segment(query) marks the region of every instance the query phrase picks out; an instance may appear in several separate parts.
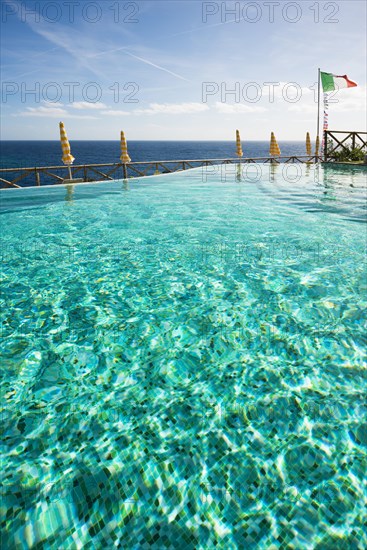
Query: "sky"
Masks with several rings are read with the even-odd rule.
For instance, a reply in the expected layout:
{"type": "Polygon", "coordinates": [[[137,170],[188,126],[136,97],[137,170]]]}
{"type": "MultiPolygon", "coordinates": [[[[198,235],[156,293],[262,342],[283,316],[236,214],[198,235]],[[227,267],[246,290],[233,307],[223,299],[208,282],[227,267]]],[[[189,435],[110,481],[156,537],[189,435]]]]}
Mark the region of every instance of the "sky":
{"type": "Polygon", "coordinates": [[[362,0],[317,2],[304,0],[296,2],[279,1],[203,2],[196,0],[132,1],[36,0],[1,0],[1,63],[2,85],[1,110],[2,117],[1,140],[59,140],[58,121],[64,121],[70,139],[116,140],[122,129],[130,140],[232,140],[236,129],[240,130],[242,140],[268,140],[272,130],[279,140],[303,140],[307,131],[315,138],[317,123],[317,85],[318,69],[338,75],[346,74],[359,86],[336,92],[330,97],[329,129],[366,131],[366,2],[362,0]]]}

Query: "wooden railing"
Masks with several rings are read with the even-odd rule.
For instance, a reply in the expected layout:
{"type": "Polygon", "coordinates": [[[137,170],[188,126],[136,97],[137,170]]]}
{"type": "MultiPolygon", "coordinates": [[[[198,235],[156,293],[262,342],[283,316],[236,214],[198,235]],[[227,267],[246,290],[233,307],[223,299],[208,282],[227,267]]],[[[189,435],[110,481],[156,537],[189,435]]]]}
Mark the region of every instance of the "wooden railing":
{"type": "Polygon", "coordinates": [[[68,166],[56,166],[25,168],[0,168],[0,183],[3,188],[15,188],[66,183],[76,183],[98,181],[107,181],[159,174],[163,174],[195,168],[213,166],[221,164],[271,163],[317,163],[321,157],[312,156],[292,155],[294,156],[267,157],[216,159],[171,160],[161,161],[135,162],[127,164],[116,163],[77,165],[70,167],[70,172],[68,166]]]}
{"type": "Polygon", "coordinates": [[[335,161],[335,157],[334,153],[339,152],[343,150],[347,152],[349,149],[364,151],[366,152],[367,144],[367,132],[343,131],[326,130],[324,133],[324,161],[326,162],[335,161]]]}

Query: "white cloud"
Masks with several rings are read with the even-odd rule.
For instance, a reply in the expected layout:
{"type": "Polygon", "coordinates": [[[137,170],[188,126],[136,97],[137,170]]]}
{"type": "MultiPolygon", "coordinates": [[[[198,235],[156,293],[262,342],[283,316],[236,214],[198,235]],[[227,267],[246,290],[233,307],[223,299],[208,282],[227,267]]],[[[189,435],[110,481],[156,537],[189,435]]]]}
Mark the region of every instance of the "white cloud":
{"type": "MultiPolygon", "coordinates": [[[[349,112],[353,111],[363,113],[366,111],[366,86],[359,86],[359,87],[348,89],[344,89],[334,92],[329,93],[329,113],[338,112],[349,112]]],[[[317,103],[314,102],[310,96],[309,98],[302,99],[298,102],[289,106],[288,110],[294,112],[301,112],[305,114],[317,113],[317,103]]],[[[321,111],[323,111],[323,94],[321,94],[321,111]]]]}
{"type": "Polygon", "coordinates": [[[356,88],[346,89],[341,90],[335,93],[334,97],[330,97],[329,101],[330,105],[330,110],[334,110],[335,112],[350,111],[357,111],[361,113],[361,119],[363,119],[363,115],[366,111],[366,86],[357,86],[356,88]],[[336,100],[336,103],[332,103],[332,99],[336,100]]]}
{"type": "Polygon", "coordinates": [[[150,104],[149,108],[145,109],[137,109],[133,112],[140,115],[145,114],[190,114],[197,113],[209,110],[208,105],[201,103],[190,102],[190,103],[171,104],[167,103],[162,104],[154,103],[150,104]]]}
{"type": "Polygon", "coordinates": [[[230,104],[219,102],[215,102],[215,109],[219,112],[225,114],[251,113],[254,112],[258,113],[261,112],[265,112],[267,109],[263,107],[252,105],[248,105],[239,103],[235,104],[230,104]]]}
{"type": "Polygon", "coordinates": [[[28,107],[25,111],[12,115],[15,116],[38,117],[59,118],[93,119],[98,118],[93,116],[83,115],[75,115],[70,113],[65,109],[61,103],[52,103],[44,102],[44,104],[38,107],[28,107]]]}
{"type": "Polygon", "coordinates": [[[101,102],[96,102],[80,101],[78,102],[72,102],[70,106],[75,109],[81,110],[88,109],[93,110],[107,108],[105,104],[101,102]]]}
{"type": "Polygon", "coordinates": [[[26,111],[20,114],[24,116],[46,116],[57,117],[64,116],[68,114],[66,110],[56,106],[52,106],[45,105],[38,107],[28,107],[26,111]]]}
{"type": "Polygon", "coordinates": [[[131,113],[127,111],[117,110],[104,110],[100,112],[102,115],[113,116],[129,116],[131,113]]]}
{"type": "Polygon", "coordinates": [[[304,104],[296,103],[298,104],[293,104],[289,106],[288,110],[292,112],[301,112],[305,114],[313,114],[317,113],[317,104],[304,104]]]}
{"type": "MultiPolygon", "coordinates": [[[[129,116],[133,115],[137,116],[163,114],[173,115],[184,114],[192,114],[204,112],[209,110],[209,106],[205,104],[192,102],[176,104],[164,103],[165,104],[151,103],[146,109],[134,109],[130,111],[110,109],[103,103],[91,103],[82,101],[80,102],[75,102],[70,105],[73,109],[79,110],[90,109],[94,111],[98,109],[98,114],[108,116],[129,116]]],[[[16,115],[39,117],[57,117],[88,119],[94,119],[98,117],[87,115],[76,115],[67,111],[62,103],[52,103],[44,102],[43,106],[35,107],[28,107],[27,110],[16,115]]]]}
{"type": "Polygon", "coordinates": [[[64,107],[64,104],[60,102],[42,101],[43,105],[49,108],[58,107],[64,107]]]}
{"type": "Polygon", "coordinates": [[[114,116],[127,116],[132,115],[139,116],[144,115],[167,114],[192,114],[210,110],[207,105],[200,103],[188,103],[174,104],[164,103],[166,104],[151,103],[148,108],[142,109],[134,109],[130,111],[117,110],[109,109],[101,111],[101,115],[114,116]]]}

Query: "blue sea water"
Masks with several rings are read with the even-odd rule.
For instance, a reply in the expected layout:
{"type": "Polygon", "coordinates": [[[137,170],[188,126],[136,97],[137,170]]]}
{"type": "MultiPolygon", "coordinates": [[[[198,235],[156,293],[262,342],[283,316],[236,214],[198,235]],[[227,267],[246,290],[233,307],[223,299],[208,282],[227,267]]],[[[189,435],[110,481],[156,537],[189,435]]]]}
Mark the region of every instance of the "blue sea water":
{"type": "MultiPolygon", "coordinates": [[[[236,158],[236,148],[235,141],[210,141],[206,142],[198,141],[128,141],[129,154],[133,162],[140,162],[156,160],[171,160],[236,158]]],[[[0,166],[4,168],[54,166],[62,165],[60,141],[2,141],[0,155],[0,166]]],[[[71,142],[71,150],[75,160],[74,164],[84,164],[113,163],[118,162],[121,154],[119,141],[76,141],[71,142]]],[[[243,142],[244,157],[263,157],[269,155],[269,142],[253,141],[255,142],[243,142]]],[[[305,142],[279,142],[283,155],[306,155],[305,142]]]]}
{"type": "Polygon", "coordinates": [[[250,165],[239,171],[231,165],[206,172],[201,169],[135,180],[1,191],[2,255],[2,362],[0,370],[4,408],[1,427],[3,446],[2,540],[4,548],[107,548],[169,550],[366,549],[365,515],[367,430],[366,415],[366,291],[365,172],[359,168],[297,166],[287,173],[284,166],[250,165]]]}

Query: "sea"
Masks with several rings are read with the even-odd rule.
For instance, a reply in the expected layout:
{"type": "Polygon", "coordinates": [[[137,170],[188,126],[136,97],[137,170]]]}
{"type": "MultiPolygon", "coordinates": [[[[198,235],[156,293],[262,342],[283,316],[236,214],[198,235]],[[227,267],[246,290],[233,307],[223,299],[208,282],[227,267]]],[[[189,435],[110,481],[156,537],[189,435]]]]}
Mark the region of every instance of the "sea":
{"type": "MultiPolygon", "coordinates": [[[[128,141],[128,152],[133,162],[157,161],[170,160],[215,159],[236,158],[236,146],[235,141],[128,141]]],[[[60,141],[1,141],[0,146],[0,168],[9,168],[56,166],[62,165],[60,141]]],[[[119,141],[74,141],[70,142],[72,154],[75,158],[74,165],[110,163],[118,162],[121,154],[119,141]]],[[[244,157],[264,157],[269,155],[269,141],[243,141],[242,145],[244,157]]],[[[306,155],[305,141],[284,141],[279,143],[282,155],[306,155]]]]}

